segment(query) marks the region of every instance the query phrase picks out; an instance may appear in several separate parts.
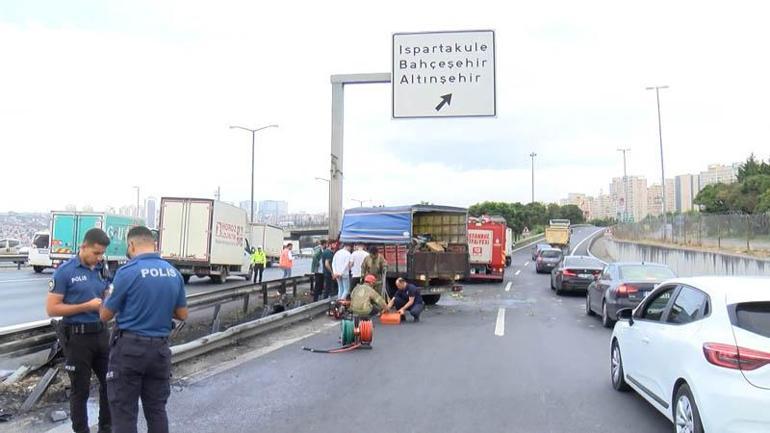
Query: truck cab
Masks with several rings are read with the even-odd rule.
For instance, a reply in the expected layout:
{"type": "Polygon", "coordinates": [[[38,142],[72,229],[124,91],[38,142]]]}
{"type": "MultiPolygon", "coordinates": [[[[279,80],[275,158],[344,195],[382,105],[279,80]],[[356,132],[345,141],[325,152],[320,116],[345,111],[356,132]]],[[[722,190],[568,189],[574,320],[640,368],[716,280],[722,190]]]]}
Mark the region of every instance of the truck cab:
{"type": "Polygon", "coordinates": [[[42,273],[45,269],[54,267],[50,255],[50,231],[39,231],[34,234],[32,245],[29,250],[28,257],[28,264],[33,267],[34,273],[42,273]]]}

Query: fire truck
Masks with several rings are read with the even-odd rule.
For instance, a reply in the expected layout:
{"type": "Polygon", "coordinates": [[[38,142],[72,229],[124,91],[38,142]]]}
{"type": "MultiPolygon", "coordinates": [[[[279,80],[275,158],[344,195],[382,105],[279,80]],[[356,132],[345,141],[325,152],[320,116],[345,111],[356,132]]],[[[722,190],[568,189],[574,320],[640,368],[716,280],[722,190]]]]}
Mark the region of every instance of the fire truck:
{"type": "Polygon", "coordinates": [[[479,217],[470,217],[468,221],[468,242],[470,261],[469,280],[503,281],[507,258],[506,247],[507,223],[503,217],[495,216],[483,216],[479,217]]]}

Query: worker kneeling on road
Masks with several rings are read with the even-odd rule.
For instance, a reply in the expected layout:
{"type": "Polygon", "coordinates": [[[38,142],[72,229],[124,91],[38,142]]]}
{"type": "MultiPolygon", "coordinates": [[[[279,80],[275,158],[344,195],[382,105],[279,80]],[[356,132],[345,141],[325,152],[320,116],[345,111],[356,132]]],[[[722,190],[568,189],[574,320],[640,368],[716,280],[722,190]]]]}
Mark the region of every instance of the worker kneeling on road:
{"type": "Polygon", "coordinates": [[[368,274],[364,279],[364,283],[356,286],[352,291],[351,298],[350,310],[353,314],[362,318],[369,318],[377,313],[386,307],[387,303],[380,294],[375,291],[372,286],[377,279],[374,275],[368,274]]]}
{"type": "Polygon", "coordinates": [[[419,288],[415,285],[407,282],[402,278],[398,278],[396,281],[397,290],[394,296],[387,305],[386,310],[389,310],[395,307],[402,316],[402,322],[405,318],[405,312],[408,311],[414,319],[414,322],[419,322],[420,316],[424,309],[424,303],[419,288]]]}

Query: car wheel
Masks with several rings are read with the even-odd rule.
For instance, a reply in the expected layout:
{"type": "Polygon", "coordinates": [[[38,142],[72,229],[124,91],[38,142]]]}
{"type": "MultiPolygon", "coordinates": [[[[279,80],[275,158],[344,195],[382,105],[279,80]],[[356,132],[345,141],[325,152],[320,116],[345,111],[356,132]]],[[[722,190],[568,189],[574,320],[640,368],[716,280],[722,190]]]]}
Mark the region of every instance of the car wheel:
{"type": "Polygon", "coordinates": [[[626,392],[630,390],[630,388],[625,380],[624,371],[621,352],[616,339],[612,344],[611,357],[611,379],[613,388],[617,391],[626,392]]]}
{"type": "Polygon", "coordinates": [[[610,318],[607,309],[606,302],[602,302],[602,325],[607,328],[612,328],[615,322],[615,321],[610,318]]]}
{"type": "Polygon", "coordinates": [[[686,383],[679,387],[676,394],[673,412],[674,420],[677,433],[703,433],[703,428],[698,409],[689,387],[686,383]]]}
{"type": "Polygon", "coordinates": [[[585,312],[587,316],[594,316],[595,314],[592,310],[590,304],[590,292],[587,292],[586,295],[585,312]]]}
{"type": "Polygon", "coordinates": [[[551,290],[555,290],[555,288],[553,276],[551,276],[550,281],[550,286],[551,290]]]}

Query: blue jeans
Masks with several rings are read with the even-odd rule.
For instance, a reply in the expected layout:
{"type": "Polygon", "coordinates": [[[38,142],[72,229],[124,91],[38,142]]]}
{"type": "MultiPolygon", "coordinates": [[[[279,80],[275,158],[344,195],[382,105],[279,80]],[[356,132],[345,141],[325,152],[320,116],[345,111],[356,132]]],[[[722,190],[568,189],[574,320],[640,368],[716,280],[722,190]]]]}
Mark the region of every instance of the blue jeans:
{"type": "Polygon", "coordinates": [[[292,268],[284,268],[283,271],[283,278],[286,278],[291,277],[292,270],[290,269],[292,268]]]}
{"type": "Polygon", "coordinates": [[[350,292],[350,278],[347,276],[343,276],[337,279],[338,287],[338,292],[337,299],[345,299],[350,292]]]}

